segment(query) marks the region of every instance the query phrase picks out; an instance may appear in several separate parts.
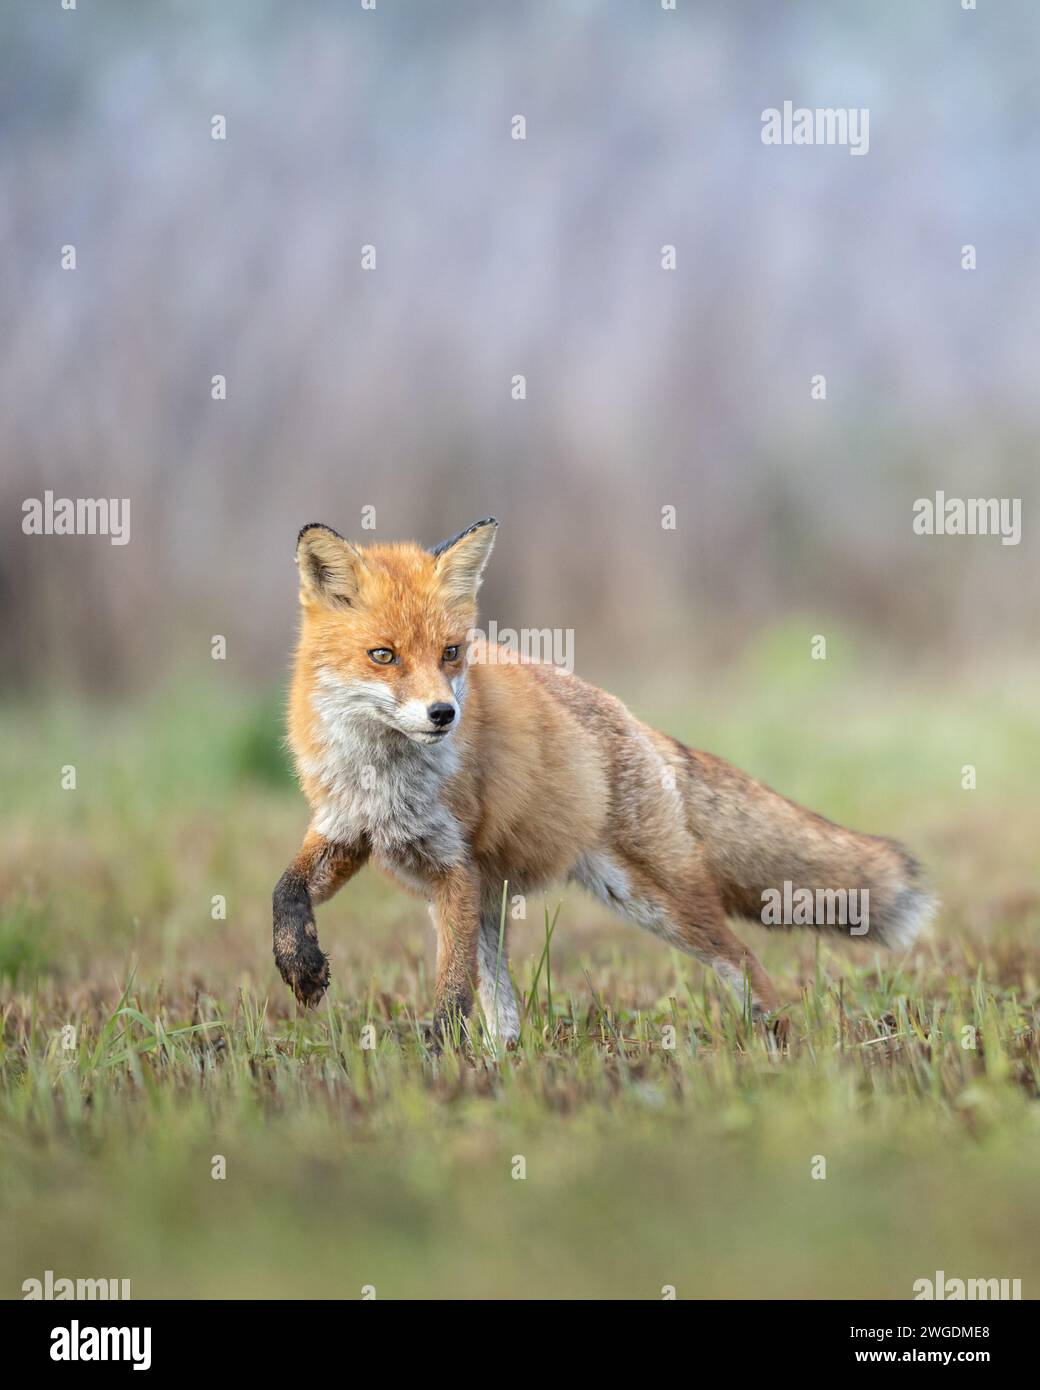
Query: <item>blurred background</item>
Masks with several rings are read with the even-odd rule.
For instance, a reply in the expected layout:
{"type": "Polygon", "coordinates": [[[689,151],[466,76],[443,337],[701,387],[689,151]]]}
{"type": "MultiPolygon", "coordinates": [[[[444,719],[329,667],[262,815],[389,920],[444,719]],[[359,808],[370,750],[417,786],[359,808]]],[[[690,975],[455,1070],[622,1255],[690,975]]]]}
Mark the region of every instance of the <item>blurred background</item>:
{"type": "Polygon", "coordinates": [[[0,1297],[35,1275],[132,1277],[134,1296],[396,1294],[659,1296],[907,1297],[919,1276],[1040,1278],[1035,1179],[1040,1148],[1038,552],[1034,531],[1040,404],[1039,10],[1032,0],[826,2],[602,0],[377,0],[239,0],[0,2],[0,1297]],[[270,957],[270,893],[308,821],[282,749],[282,704],[297,611],[294,545],[299,525],[319,519],[360,540],[414,537],[430,545],[488,513],[502,522],[482,604],[499,626],[573,629],[575,670],[626,698],[640,716],[845,824],[903,838],[926,864],[943,907],[931,936],[899,961],[741,926],[791,1008],[795,1043],[779,1069],[746,1039],[717,980],[585,900],[564,896],[547,980],[539,965],[554,894],[513,925],[511,964],[531,1011],[523,1052],[501,1066],[423,1060],[415,1032],[432,1007],[432,936],[423,907],[368,870],[319,915],[334,982],[321,1011],[300,1019],[270,957]],[[869,150],[762,145],[762,111],[784,104],[869,108],[869,150]],[[1022,538],[914,536],[913,503],[935,494],[1022,499],[1022,538]],[[22,534],[23,501],[55,496],[130,498],[130,541],[22,534]],[[809,1156],[829,1155],[834,1181],[809,1182],[809,1156]],[[516,1153],[530,1155],[532,1182],[509,1180],[516,1153]],[[228,1156],[230,1181],[210,1182],[212,1153],[228,1156]],[[674,1057],[657,1046],[665,1020],[678,1027],[674,1057]],[[357,1045],[374,1020],[379,1050],[357,1045]]]}
{"type": "Polygon", "coordinates": [[[865,634],[877,660],[934,661],[956,672],[1035,643],[1040,582],[1031,522],[1040,402],[1036,47],[1040,12],[1027,0],[967,13],[950,0],[857,4],[594,3],[356,2],[135,4],[128,0],[82,0],[74,13],[53,4],[4,5],[0,49],[0,291],[0,505],[5,532],[0,571],[0,678],[6,686],[123,689],[183,678],[208,664],[211,633],[228,636],[227,681],[280,681],[295,616],[294,538],[301,523],[319,519],[360,538],[362,506],[376,507],[376,537],[435,541],[489,512],[503,523],[483,607],[502,625],[575,628],[577,671],[607,679],[638,636],[683,674],[730,660],[778,618],[803,613],[811,634],[839,622],[865,634]],[[1023,497],[1023,543],[914,537],[911,504],[939,487],[951,495],[1023,497]],[[50,489],[58,495],[131,498],[131,543],[21,535],[21,503],[50,489]],[[870,108],[870,150],[763,146],[761,111],[784,103],[870,108]],[[677,270],[661,270],[662,245],[676,246],[677,270]],[[210,139],[212,116],[226,117],[227,141],[210,139]],[[661,531],[662,506],[677,508],[677,530],[661,531]],[[978,269],[961,270],[964,244],[977,247],[978,269]],[[815,373],[826,375],[827,400],[810,399],[815,373]],[[76,245],[77,270],[59,268],[65,244],[76,245]],[[361,269],[361,246],[376,246],[377,269],[361,269]],[[226,376],[227,400],[211,400],[213,375],[226,376]],[[513,375],[526,376],[527,400],[511,399],[513,375]],[[527,140],[510,138],[515,114],[527,118],[527,140]]]}

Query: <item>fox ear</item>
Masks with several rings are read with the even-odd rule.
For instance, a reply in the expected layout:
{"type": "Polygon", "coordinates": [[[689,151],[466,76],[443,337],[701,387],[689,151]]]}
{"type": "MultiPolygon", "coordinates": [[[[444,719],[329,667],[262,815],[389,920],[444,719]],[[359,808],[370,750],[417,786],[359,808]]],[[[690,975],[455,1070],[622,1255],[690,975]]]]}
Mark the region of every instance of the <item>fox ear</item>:
{"type": "Polygon", "coordinates": [[[360,574],[365,564],[360,551],[331,528],[319,523],[310,523],[302,528],[298,535],[296,557],[300,578],[300,603],[317,602],[330,606],[352,606],[358,598],[360,574]]]}
{"type": "Polygon", "coordinates": [[[484,569],[492,550],[498,523],[494,517],[479,521],[435,548],[433,553],[436,558],[436,569],[443,585],[450,597],[459,601],[474,601],[480,585],[484,569]]]}

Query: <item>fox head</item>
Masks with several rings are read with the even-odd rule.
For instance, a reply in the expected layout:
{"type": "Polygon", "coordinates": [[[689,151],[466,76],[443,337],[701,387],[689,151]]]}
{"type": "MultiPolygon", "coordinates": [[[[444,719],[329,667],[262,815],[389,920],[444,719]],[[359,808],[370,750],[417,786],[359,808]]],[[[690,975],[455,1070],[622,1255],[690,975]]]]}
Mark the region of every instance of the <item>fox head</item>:
{"type": "Polygon", "coordinates": [[[312,665],[312,673],[345,718],[374,720],[421,744],[432,745],[448,738],[459,722],[464,691],[468,640],[475,623],[477,593],[494,541],[498,521],[487,517],[430,551],[411,543],[358,547],[327,526],[311,523],[298,533],[297,552],[303,620],[300,651],[312,665]]]}

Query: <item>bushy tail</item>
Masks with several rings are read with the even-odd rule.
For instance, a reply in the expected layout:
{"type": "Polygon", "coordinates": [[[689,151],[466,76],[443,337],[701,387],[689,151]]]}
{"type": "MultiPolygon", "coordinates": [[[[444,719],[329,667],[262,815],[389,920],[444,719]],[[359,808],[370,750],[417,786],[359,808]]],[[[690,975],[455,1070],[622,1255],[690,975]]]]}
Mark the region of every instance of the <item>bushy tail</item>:
{"type": "Polygon", "coordinates": [[[693,830],[703,845],[727,913],[772,925],[814,925],[897,950],[909,946],[935,911],[936,903],[923,885],[921,868],[899,841],[853,832],[793,803],[723,761],[706,754],[690,751],[687,801],[693,830]]]}

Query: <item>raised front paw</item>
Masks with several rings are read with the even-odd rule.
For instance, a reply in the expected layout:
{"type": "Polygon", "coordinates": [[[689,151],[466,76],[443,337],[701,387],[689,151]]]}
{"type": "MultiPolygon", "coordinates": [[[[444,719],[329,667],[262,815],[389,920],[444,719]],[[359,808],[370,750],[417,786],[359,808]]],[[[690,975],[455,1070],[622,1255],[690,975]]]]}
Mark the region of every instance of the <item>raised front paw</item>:
{"type": "Polygon", "coordinates": [[[275,950],[275,959],[283,979],[291,989],[301,1006],[317,1007],[330,981],[329,961],[316,940],[308,936],[298,936],[289,949],[283,951],[275,950]]]}

